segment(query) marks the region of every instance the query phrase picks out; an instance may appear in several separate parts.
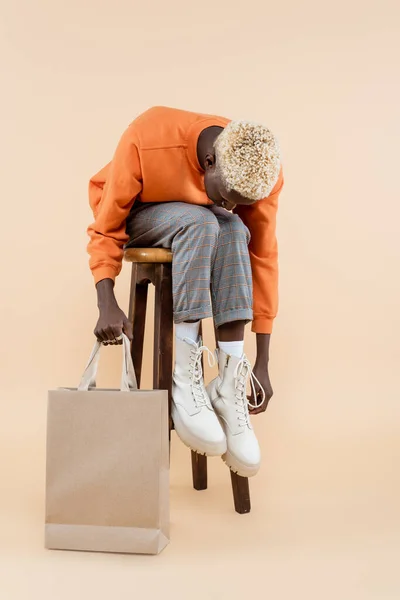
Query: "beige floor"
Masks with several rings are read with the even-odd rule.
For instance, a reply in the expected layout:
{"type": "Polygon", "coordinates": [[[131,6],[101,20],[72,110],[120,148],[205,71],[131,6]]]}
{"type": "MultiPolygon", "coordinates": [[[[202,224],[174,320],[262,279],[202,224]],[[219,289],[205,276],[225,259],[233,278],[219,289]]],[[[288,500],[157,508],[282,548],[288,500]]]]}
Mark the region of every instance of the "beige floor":
{"type": "MultiPolygon", "coordinates": [[[[357,444],[343,438],[340,442],[296,437],[295,433],[281,428],[278,435],[271,430],[274,416],[279,419],[279,412],[272,410],[263,444],[264,458],[262,472],[251,483],[253,507],[251,515],[239,516],[233,511],[228,471],[216,458],[210,462],[209,491],[197,492],[191,489],[189,452],[174,439],[173,448],[172,485],[172,542],[159,557],[147,557],[47,551],[43,549],[44,411],[32,422],[34,433],[29,433],[29,423],[24,422],[17,435],[3,431],[1,453],[6,485],[1,491],[0,584],[0,600],[32,600],[37,598],[78,599],[134,598],[139,592],[143,598],[243,598],[256,593],[257,597],[318,599],[381,600],[397,600],[400,596],[400,534],[399,498],[392,458],[397,439],[380,444],[377,433],[359,439],[357,444]]],[[[265,422],[257,421],[257,431],[265,427],[265,422]]]]}

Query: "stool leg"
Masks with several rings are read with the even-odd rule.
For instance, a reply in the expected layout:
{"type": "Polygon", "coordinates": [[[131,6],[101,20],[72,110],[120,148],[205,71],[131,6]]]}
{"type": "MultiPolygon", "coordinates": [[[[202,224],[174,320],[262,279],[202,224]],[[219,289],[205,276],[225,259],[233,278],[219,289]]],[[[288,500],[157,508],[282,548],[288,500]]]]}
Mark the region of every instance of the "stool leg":
{"type": "MultiPolygon", "coordinates": [[[[199,491],[206,490],[208,485],[207,457],[199,454],[194,451],[191,451],[192,471],[193,485],[194,489],[199,491]]],[[[200,323],[199,335],[202,337],[202,323],[200,323]]],[[[202,358],[202,367],[204,373],[204,364],[202,358]]]]}
{"type": "Polygon", "coordinates": [[[194,451],[191,451],[192,468],[193,486],[195,490],[201,491],[207,489],[208,482],[207,461],[207,457],[199,454],[194,451]]]}
{"type": "Polygon", "coordinates": [[[145,327],[147,302],[148,288],[148,283],[137,283],[140,279],[139,264],[132,264],[132,273],[130,299],[128,317],[133,326],[133,341],[131,345],[131,353],[137,379],[138,387],[140,387],[143,354],[145,327]]]}
{"type": "Polygon", "coordinates": [[[155,275],[154,279],[155,291],[154,335],[153,385],[154,389],[168,389],[169,405],[171,409],[171,404],[173,356],[173,312],[172,289],[172,265],[160,263],[155,265],[155,275]]]}
{"type": "Polygon", "coordinates": [[[248,478],[239,476],[231,471],[231,478],[235,509],[237,513],[242,514],[246,514],[250,512],[251,508],[249,485],[248,478]]]}

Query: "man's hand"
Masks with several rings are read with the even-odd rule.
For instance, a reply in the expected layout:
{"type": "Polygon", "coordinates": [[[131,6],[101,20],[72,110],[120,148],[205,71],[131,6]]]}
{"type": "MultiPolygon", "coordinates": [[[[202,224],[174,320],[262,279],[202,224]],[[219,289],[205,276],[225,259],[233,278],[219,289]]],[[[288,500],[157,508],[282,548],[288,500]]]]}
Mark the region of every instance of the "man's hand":
{"type": "Polygon", "coordinates": [[[118,339],[124,332],[131,341],[133,339],[132,326],[124,313],[118,306],[114,293],[114,282],[110,279],[101,280],[97,285],[98,303],[100,314],[94,333],[98,340],[106,345],[117,345],[122,344],[122,339],[118,339]]]}
{"type": "Polygon", "coordinates": [[[124,332],[131,341],[133,338],[131,324],[122,310],[116,305],[100,311],[100,315],[94,332],[97,339],[105,345],[118,345],[122,344],[122,339],[116,339],[124,332]]]}
{"type": "MultiPolygon", "coordinates": [[[[256,408],[249,407],[250,414],[253,415],[259,414],[265,411],[271,398],[273,394],[273,390],[270,381],[268,367],[268,363],[264,363],[256,362],[255,367],[254,365],[253,373],[260,383],[265,393],[265,399],[264,403],[260,406],[256,408]]],[[[252,405],[257,405],[261,403],[263,397],[260,388],[256,382],[254,382],[257,395],[255,399],[254,397],[253,390],[249,399],[252,405]]]]}
{"type": "MultiPolygon", "coordinates": [[[[272,387],[270,381],[268,369],[269,359],[270,334],[266,334],[256,333],[257,353],[257,357],[253,372],[265,392],[265,400],[263,404],[254,408],[249,407],[250,414],[254,415],[265,411],[273,393],[272,387]]],[[[254,406],[259,405],[262,401],[262,394],[259,386],[254,382],[256,390],[256,398],[254,398],[253,390],[249,400],[254,406]]]]}

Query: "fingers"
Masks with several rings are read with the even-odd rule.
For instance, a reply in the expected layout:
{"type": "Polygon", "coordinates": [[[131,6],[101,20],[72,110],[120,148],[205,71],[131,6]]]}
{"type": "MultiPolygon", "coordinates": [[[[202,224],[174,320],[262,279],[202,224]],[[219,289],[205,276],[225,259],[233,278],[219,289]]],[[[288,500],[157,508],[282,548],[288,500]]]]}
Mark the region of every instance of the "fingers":
{"type": "Polygon", "coordinates": [[[94,332],[99,342],[100,342],[104,345],[122,345],[122,325],[110,325],[103,328],[96,328],[95,332],[94,332]]]}
{"type": "Polygon", "coordinates": [[[254,416],[262,413],[265,412],[266,408],[266,405],[262,405],[264,406],[254,409],[252,409],[249,411],[251,416],[254,416]]]}
{"type": "Polygon", "coordinates": [[[262,405],[264,406],[255,409],[251,409],[249,412],[251,416],[254,416],[262,413],[266,411],[266,405],[262,405]]]}
{"type": "Polygon", "coordinates": [[[123,341],[122,338],[122,325],[113,325],[115,326],[111,326],[111,327],[113,338],[111,342],[112,345],[122,345],[123,341]]]}
{"type": "Polygon", "coordinates": [[[113,342],[115,338],[113,331],[112,326],[109,325],[103,329],[104,335],[104,340],[103,344],[106,345],[111,345],[113,342]]]}
{"type": "Polygon", "coordinates": [[[95,331],[94,329],[94,334],[99,342],[104,343],[106,340],[107,339],[105,335],[104,330],[100,327],[96,326],[95,331]]]}
{"type": "Polygon", "coordinates": [[[254,382],[255,394],[252,385],[251,390],[250,397],[248,397],[249,405],[250,403],[249,409],[250,411],[255,410],[254,406],[258,405],[261,401],[260,396],[261,398],[261,390],[260,385],[256,382],[254,382]]]}
{"type": "Polygon", "coordinates": [[[261,404],[262,400],[262,396],[261,391],[258,391],[256,401],[255,403],[251,398],[251,403],[256,405],[260,405],[255,408],[249,406],[249,411],[250,415],[257,415],[262,413],[266,411],[269,401],[272,395],[266,394],[266,396],[265,400],[263,404],[261,404]]]}
{"type": "Polygon", "coordinates": [[[108,340],[108,344],[106,345],[121,345],[122,343],[122,325],[110,325],[107,329],[108,340]]]}
{"type": "Polygon", "coordinates": [[[257,395],[255,402],[253,398],[251,398],[251,403],[255,406],[249,406],[249,413],[252,415],[256,415],[265,410],[265,402],[264,405],[257,406],[261,401],[261,396],[262,395],[258,394],[257,395]]]}
{"type": "Polygon", "coordinates": [[[98,341],[105,345],[121,345],[123,342],[122,335],[123,331],[131,341],[132,339],[132,325],[122,311],[119,309],[116,311],[101,313],[94,332],[98,341]]]}

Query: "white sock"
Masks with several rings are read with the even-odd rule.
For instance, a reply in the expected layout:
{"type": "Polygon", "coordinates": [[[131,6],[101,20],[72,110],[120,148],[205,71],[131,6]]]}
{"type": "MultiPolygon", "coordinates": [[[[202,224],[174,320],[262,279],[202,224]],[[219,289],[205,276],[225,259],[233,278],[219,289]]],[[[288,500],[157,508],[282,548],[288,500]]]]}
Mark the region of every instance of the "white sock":
{"type": "Polygon", "coordinates": [[[187,322],[175,324],[175,333],[177,338],[184,341],[184,338],[188,338],[198,343],[199,337],[200,320],[196,322],[192,323],[187,322]]]}
{"type": "Polygon", "coordinates": [[[227,354],[235,357],[242,358],[244,351],[244,340],[239,341],[218,341],[218,345],[221,350],[227,354]]]}

